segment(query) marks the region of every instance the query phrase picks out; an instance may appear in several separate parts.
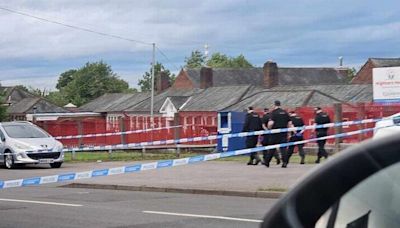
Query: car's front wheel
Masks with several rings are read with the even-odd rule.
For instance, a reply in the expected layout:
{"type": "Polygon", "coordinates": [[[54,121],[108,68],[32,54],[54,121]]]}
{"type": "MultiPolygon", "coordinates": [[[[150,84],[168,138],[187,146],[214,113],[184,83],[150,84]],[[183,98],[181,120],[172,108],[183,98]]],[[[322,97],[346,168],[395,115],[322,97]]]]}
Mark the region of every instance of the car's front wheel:
{"type": "Polygon", "coordinates": [[[50,163],[50,167],[53,168],[60,168],[62,164],[62,162],[56,162],[54,163],[50,163]]]}
{"type": "Polygon", "coordinates": [[[14,166],[14,159],[12,154],[5,154],[4,157],[4,164],[5,168],[10,169],[12,169],[14,166]]]}

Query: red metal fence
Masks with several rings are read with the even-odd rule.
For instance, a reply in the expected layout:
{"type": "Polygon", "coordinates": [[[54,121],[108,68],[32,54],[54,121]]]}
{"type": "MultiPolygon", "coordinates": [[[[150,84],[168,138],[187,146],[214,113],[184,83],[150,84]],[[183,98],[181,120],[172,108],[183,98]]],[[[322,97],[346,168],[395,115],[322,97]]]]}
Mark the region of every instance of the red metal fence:
{"type": "MultiPolygon", "coordinates": [[[[197,117],[181,116],[179,122],[163,117],[155,117],[154,124],[155,130],[119,135],[103,136],[87,137],[59,140],[66,146],[72,147],[79,146],[95,146],[121,144],[131,143],[148,142],[160,140],[167,140],[179,138],[188,138],[213,135],[217,134],[216,121],[216,113],[213,124],[197,120],[197,117]],[[179,127],[172,127],[176,124],[179,124],[179,127]],[[165,128],[163,129],[156,129],[158,128],[165,128]]],[[[107,133],[113,133],[151,129],[150,117],[146,116],[123,116],[112,121],[108,121],[98,118],[95,119],[91,118],[77,120],[41,121],[35,123],[54,136],[70,136],[107,133]]],[[[200,145],[211,144],[215,144],[216,140],[210,140],[199,142],[190,142],[191,145],[195,144],[200,145]]]]}
{"type": "MultiPolygon", "coordinates": [[[[356,104],[341,104],[341,111],[342,121],[347,121],[369,119],[374,119],[378,118],[387,117],[400,112],[400,103],[390,104],[364,103],[358,103],[356,104]]],[[[295,109],[304,120],[307,125],[314,124],[314,107],[301,107],[295,109]]],[[[366,133],[349,137],[343,138],[342,142],[349,143],[355,143],[364,140],[373,136],[373,132],[366,133]]],[[[375,125],[375,123],[370,123],[366,124],[361,124],[357,125],[343,126],[342,132],[349,132],[369,128],[373,128],[375,125]]],[[[335,106],[326,106],[321,108],[331,117],[332,123],[335,118],[335,106]]],[[[306,131],[305,134],[305,138],[313,137],[312,135],[312,131],[306,131]]],[[[329,134],[334,134],[335,132],[333,128],[329,129],[329,134]]],[[[328,143],[333,143],[334,139],[328,141],[328,143]]]]}
{"type": "MultiPolygon", "coordinates": [[[[125,143],[130,143],[147,142],[159,140],[166,140],[180,138],[188,138],[213,135],[217,134],[217,112],[180,112],[178,121],[176,120],[157,116],[154,121],[155,125],[154,128],[160,128],[178,125],[183,127],[166,129],[123,135],[90,137],[78,139],[61,139],[65,146],[78,146],[109,145],[125,143]]],[[[54,121],[37,122],[37,124],[54,136],[81,135],[130,131],[146,129],[150,129],[150,116],[137,115],[139,116],[121,116],[110,121],[100,118],[88,118],[79,120],[69,119],[54,121]]],[[[342,121],[359,120],[365,119],[386,117],[400,112],[400,104],[356,103],[358,104],[342,104],[341,111],[342,121]]],[[[307,126],[314,124],[314,107],[300,107],[295,109],[304,120],[307,126]]],[[[367,138],[372,137],[372,132],[366,134],[351,136],[342,140],[346,143],[352,143],[359,142],[367,138]]],[[[345,132],[374,127],[374,123],[345,126],[341,129],[345,132]]],[[[328,113],[332,120],[335,121],[335,107],[331,106],[326,106],[322,109],[328,113]]],[[[217,142],[208,140],[200,142],[190,142],[190,144],[197,144],[201,145],[210,144],[214,144],[217,142]]],[[[312,132],[309,130],[305,132],[305,139],[313,137],[312,132]]],[[[335,134],[334,128],[329,130],[329,134],[335,134]]],[[[328,143],[333,143],[335,140],[329,140],[328,143]]]]}

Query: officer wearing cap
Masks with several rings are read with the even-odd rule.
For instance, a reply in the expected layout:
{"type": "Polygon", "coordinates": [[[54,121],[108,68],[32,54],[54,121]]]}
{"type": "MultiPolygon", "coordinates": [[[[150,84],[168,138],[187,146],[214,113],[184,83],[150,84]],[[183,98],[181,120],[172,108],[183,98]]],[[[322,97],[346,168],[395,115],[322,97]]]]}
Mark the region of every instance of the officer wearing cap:
{"type": "MultiPolygon", "coordinates": [[[[315,113],[315,125],[319,125],[324,124],[331,123],[331,121],[328,115],[324,112],[322,110],[319,106],[314,109],[315,113]]],[[[326,139],[322,139],[317,141],[318,147],[318,157],[315,163],[319,163],[321,158],[324,157],[325,159],[328,157],[328,153],[326,152],[325,147],[326,139]]],[[[316,128],[318,129],[314,129],[317,138],[319,138],[327,136],[328,128],[316,128]]]]}
{"type": "MultiPolygon", "coordinates": [[[[268,123],[271,117],[271,114],[268,108],[264,108],[264,114],[262,118],[262,126],[264,130],[268,130],[268,123]]],[[[270,142],[270,138],[271,134],[264,134],[263,136],[262,145],[265,146],[271,145],[270,142]]],[[[278,165],[279,165],[281,161],[280,160],[279,155],[275,150],[275,153],[273,155],[275,158],[278,165]]],[[[267,160],[268,150],[264,150],[263,153],[264,165],[266,160],[267,160]]]]}
{"type": "MultiPolygon", "coordinates": [[[[277,101],[274,102],[274,109],[271,113],[271,118],[268,123],[268,127],[271,129],[277,129],[286,128],[291,126],[291,123],[289,115],[285,110],[281,109],[281,102],[277,100],[277,101]]],[[[279,133],[271,134],[271,144],[273,145],[285,143],[287,142],[287,132],[282,132],[284,133],[279,133]]],[[[287,152],[285,147],[280,147],[280,149],[282,160],[282,168],[286,168],[287,166],[288,161],[287,152]]],[[[265,166],[269,167],[269,164],[273,154],[274,153],[276,152],[276,149],[271,149],[267,155],[267,159],[265,162],[265,166]]]]}
{"type": "MultiPolygon", "coordinates": [[[[253,107],[248,107],[247,113],[245,119],[245,121],[242,132],[251,132],[255,131],[262,130],[262,125],[261,120],[258,114],[254,112],[253,107]]],[[[255,148],[258,142],[258,135],[254,135],[252,136],[247,136],[246,139],[246,147],[249,148],[255,148]]],[[[257,164],[261,162],[261,160],[258,155],[257,152],[253,152],[251,153],[250,154],[250,159],[247,165],[259,165],[257,164]]]]}
{"type": "MultiPolygon", "coordinates": [[[[304,150],[303,148],[304,144],[298,144],[296,145],[292,145],[288,147],[288,162],[293,153],[295,146],[297,146],[298,147],[299,155],[301,158],[300,164],[304,164],[305,162],[305,155],[304,150]]],[[[290,112],[289,113],[290,117],[293,127],[302,127],[305,125],[303,120],[296,112],[292,111],[290,112]]],[[[297,130],[290,132],[290,135],[289,142],[295,142],[304,140],[303,136],[304,130],[305,129],[301,130],[297,130]]]]}

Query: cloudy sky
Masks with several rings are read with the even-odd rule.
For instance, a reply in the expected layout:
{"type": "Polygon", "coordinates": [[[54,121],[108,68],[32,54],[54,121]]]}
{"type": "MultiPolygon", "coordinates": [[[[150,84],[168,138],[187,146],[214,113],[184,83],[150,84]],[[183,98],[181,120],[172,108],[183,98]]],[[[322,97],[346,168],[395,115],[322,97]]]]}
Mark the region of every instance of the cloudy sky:
{"type": "MultiPolygon", "coordinates": [[[[222,52],[232,56],[242,54],[254,64],[260,66],[267,60],[274,60],[281,66],[338,66],[338,56],[343,56],[345,65],[358,68],[370,57],[400,57],[400,1],[396,0],[371,1],[367,0],[336,1],[314,0],[202,0],[158,0],[115,0],[111,1],[99,0],[72,0],[44,1],[0,0],[0,8],[5,8],[66,24],[149,43],[155,42],[166,57],[157,52],[157,60],[163,63],[170,71],[176,72],[184,63],[185,56],[195,49],[203,50],[204,43],[210,44],[210,52],[222,52]]],[[[116,73],[129,82],[131,87],[137,87],[138,80],[151,64],[151,45],[107,37],[41,21],[0,9],[0,82],[4,85],[22,84],[53,91],[59,74],[71,68],[77,68],[89,61],[97,61],[102,60],[110,64],[116,73]]]]}

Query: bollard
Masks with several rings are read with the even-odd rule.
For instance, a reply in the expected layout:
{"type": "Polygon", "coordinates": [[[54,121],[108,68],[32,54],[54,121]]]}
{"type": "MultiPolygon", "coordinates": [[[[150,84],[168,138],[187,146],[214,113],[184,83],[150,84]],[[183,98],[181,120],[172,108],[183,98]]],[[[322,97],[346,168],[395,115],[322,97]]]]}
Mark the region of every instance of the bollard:
{"type": "Polygon", "coordinates": [[[108,154],[109,152],[109,159],[112,160],[112,149],[109,149],[108,154]]]}
{"type": "Polygon", "coordinates": [[[142,160],[144,160],[145,155],[146,151],[146,149],[143,145],[142,150],[142,154],[141,152],[142,156],[142,160]]]}
{"type": "Polygon", "coordinates": [[[75,150],[72,150],[71,155],[72,153],[71,158],[71,160],[75,160],[75,152],[76,154],[75,150]]]}
{"type": "Polygon", "coordinates": [[[176,154],[177,158],[180,158],[181,153],[181,149],[180,144],[176,144],[176,154]]]}

